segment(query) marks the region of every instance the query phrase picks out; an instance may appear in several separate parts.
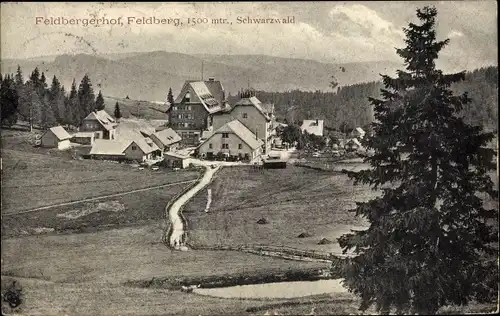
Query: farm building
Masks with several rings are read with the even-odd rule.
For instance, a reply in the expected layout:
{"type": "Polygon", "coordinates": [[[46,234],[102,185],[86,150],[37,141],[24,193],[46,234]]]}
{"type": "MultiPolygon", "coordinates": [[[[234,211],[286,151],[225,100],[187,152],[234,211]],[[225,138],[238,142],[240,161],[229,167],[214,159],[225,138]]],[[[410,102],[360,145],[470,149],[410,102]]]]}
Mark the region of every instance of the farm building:
{"type": "Polygon", "coordinates": [[[125,158],[128,160],[135,160],[141,162],[145,162],[145,161],[159,158],[163,157],[162,152],[158,146],[150,139],[146,138],[142,139],[138,138],[129,143],[128,147],[124,150],[125,158]]]}
{"type": "Polygon", "coordinates": [[[72,142],[84,145],[93,145],[95,139],[95,135],[94,132],[78,132],[74,134],[72,138],[72,142]]]}
{"type": "Polygon", "coordinates": [[[325,121],[316,119],[317,120],[304,120],[301,126],[301,129],[303,133],[307,130],[307,133],[312,134],[319,136],[323,136],[323,132],[324,122],[325,121]]]}
{"type": "Polygon", "coordinates": [[[165,152],[164,157],[164,162],[168,168],[178,168],[183,169],[188,167],[189,165],[189,158],[188,156],[184,156],[174,152],[165,152]]]}
{"type": "Polygon", "coordinates": [[[161,151],[152,140],[138,138],[134,140],[117,140],[97,139],[95,140],[90,153],[91,158],[95,159],[118,160],[126,160],[143,162],[161,157],[163,156],[161,151]]]}
{"type": "Polygon", "coordinates": [[[118,160],[126,160],[124,152],[130,142],[124,141],[113,140],[101,139],[96,139],[91,149],[90,153],[89,153],[92,159],[118,160]]]}
{"type": "Polygon", "coordinates": [[[155,144],[159,147],[162,152],[165,152],[178,148],[181,140],[181,138],[173,129],[169,128],[159,131],[158,131],[150,135],[150,137],[155,144]]]}
{"type": "Polygon", "coordinates": [[[41,136],[41,146],[51,148],[66,149],[70,147],[70,143],[71,135],[61,126],[57,126],[49,129],[41,136]]]}
{"type": "Polygon", "coordinates": [[[115,136],[117,124],[115,120],[104,110],[91,112],[87,117],[85,117],[79,130],[81,132],[93,132],[96,139],[108,139],[113,140],[117,138],[115,136]]]}
{"type": "Polygon", "coordinates": [[[208,159],[218,155],[223,155],[227,157],[238,157],[241,159],[252,160],[261,155],[264,142],[253,133],[238,120],[234,120],[225,124],[208,137],[209,138],[198,147],[198,151],[199,155],[208,159]]]}

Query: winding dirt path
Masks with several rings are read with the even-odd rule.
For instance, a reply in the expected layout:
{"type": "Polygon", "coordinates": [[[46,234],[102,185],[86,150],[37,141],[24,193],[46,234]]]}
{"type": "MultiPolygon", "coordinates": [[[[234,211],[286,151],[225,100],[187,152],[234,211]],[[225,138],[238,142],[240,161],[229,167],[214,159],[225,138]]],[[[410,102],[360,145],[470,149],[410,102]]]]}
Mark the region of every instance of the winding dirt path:
{"type": "Polygon", "coordinates": [[[169,238],[169,245],[175,249],[182,250],[188,250],[184,243],[184,224],[181,218],[181,214],[180,214],[182,206],[198,192],[202,189],[209,184],[214,174],[220,167],[220,165],[218,165],[213,168],[207,165],[204,165],[205,169],[205,172],[202,178],[198,183],[198,184],[181,196],[168,208],[165,210],[170,221],[172,225],[172,231],[169,238]]]}

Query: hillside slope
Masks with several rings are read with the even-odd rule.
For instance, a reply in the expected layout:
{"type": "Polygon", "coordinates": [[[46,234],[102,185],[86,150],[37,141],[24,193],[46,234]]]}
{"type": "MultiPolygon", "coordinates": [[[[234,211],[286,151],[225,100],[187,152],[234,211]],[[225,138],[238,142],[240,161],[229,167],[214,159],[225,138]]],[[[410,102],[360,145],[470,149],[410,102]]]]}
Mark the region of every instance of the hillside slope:
{"type": "Polygon", "coordinates": [[[228,92],[234,94],[242,88],[252,87],[259,90],[272,91],[284,91],[296,89],[311,91],[319,90],[328,91],[332,74],[341,85],[377,80],[380,72],[391,72],[401,65],[384,62],[373,62],[338,65],[303,59],[281,58],[263,55],[194,55],[157,51],[158,52],[114,54],[94,56],[82,54],[53,56],[26,60],[2,60],[0,66],[2,74],[15,72],[18,64],[22,67],[26,79],[34,68],[38,67],[49,79],[55,74],[68,89],[74,77],[79,82],[85,73],[89,75],[96,90],[101,89],[105,95],[124,98],[127,94],[131,99],[164,101],[169,87],[173,89],[174,94],[178,93],[184,81],[201,78],[202,66],[204,78],[213,77],[221,81],[228,92]]]}

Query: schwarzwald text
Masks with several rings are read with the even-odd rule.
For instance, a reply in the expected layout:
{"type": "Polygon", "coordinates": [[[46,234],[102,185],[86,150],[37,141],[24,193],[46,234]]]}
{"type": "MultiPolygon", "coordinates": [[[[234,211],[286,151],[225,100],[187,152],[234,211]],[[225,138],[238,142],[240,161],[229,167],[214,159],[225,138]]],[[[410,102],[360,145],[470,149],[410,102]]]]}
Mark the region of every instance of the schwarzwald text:
{"type": "Polygon", "coordinates": [[[246,16],[247,17],[238,16],[236,19],[236,23],[239,24],[284,24],[295,23],[295,17],[293,16],[288,16],[285,18],[261,18],[257,17],[257,18],[246,16]]]}

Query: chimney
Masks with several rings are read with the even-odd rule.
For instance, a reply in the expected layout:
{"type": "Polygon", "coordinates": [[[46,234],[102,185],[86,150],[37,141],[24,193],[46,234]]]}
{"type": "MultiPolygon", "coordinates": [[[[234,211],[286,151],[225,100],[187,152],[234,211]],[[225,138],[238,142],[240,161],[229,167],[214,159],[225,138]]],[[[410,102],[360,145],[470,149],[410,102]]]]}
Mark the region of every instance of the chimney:
{"type": "Polygon", "coordinates": [[[213,77],[209,77],[208,81],[215,81],[215,78],[213,77]]]}

